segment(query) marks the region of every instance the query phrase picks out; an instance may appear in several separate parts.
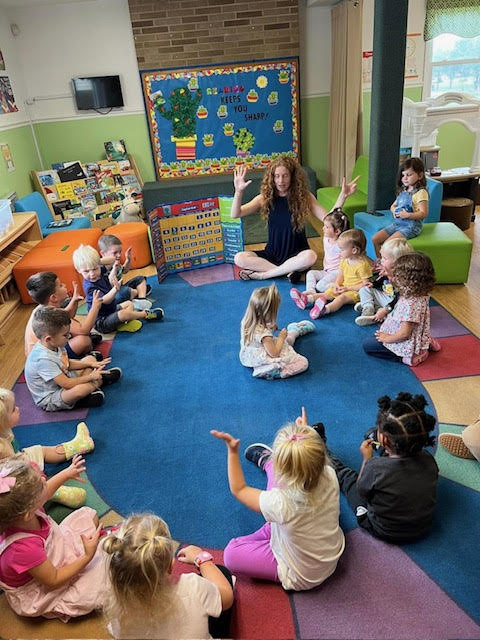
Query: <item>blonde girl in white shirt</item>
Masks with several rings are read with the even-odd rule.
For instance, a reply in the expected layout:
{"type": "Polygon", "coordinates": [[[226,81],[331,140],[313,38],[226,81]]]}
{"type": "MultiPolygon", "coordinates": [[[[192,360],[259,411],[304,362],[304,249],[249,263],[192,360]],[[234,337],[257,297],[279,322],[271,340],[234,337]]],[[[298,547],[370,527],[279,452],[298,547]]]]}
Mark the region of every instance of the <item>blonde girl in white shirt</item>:
{"type": "Polygon", "coordinates": [[[246,485],[238,452],[240,441],[225,432],[211,431],[212,435],[224,441],[227,447],[229,484],[232,494],[247,507],[262,514],[266,522],[260,529],[252,534],[232,539],[224,550],[224,563],[232,573],[281,583],[284,589],[301,591],[313,588],[321,584],[334,572],[345,545],[343,533],[339,525],[339,486],[333,469],[326,464],[326,452],[324,443],[316,431],[308,425],[304,408],[301,417],[278,431],[272,448],[258,442],[246,448],[245,457],[267,473],[267,489],[263,491],[246,485]]]}

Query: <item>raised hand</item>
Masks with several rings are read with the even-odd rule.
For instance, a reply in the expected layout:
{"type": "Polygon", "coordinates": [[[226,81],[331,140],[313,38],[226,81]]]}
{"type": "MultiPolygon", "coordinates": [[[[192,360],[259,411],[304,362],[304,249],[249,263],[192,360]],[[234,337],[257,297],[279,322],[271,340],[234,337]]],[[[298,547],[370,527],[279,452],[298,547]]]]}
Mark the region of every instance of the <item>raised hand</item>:
{"type": "Polygon", "coordinates": [[[344,196],[347,197],[354,194],[357,190],[357,183],[361,176],[357,175],[351,182],[347,183],[345,177],[343,178],[341,191],[344,196]]]}
{"type": "Polygon", "coordinates": [[[92,296],[92,301],[91,306],[100,308],[103,303],[103,299],[99,290],[94,290],[92,296]]]}
{"type": "Polygon", "coordinates": [[[308,426],[308,422],[305,408],[302,406],[301,414],[300,416],[296,418],[295,422],[297,426],[308,426]]]}
{"type": "Polygon", "coordinates": [[[233,436],[226,432],[215,430],[211,430],[210,433],[215,437],[219,439],[224,441],[228,449],[232,453],[238,453],[238,449],[240,442],[240,440],[233,437],[233,436]]]}
{"type": "Polygon", "coordinates": [[[245,166],[242,166],[234,169],[234,185],[235,191],[243,192],[251,183],[251,180],[245,182],[245,178],[247,170],[245,166]]]}
{"type": "Polygon", "coordinates": [[[78,288],[78,282],[76,281],[72,281],[73,291],[72,297],[72,301],[77,302],[83,299],[83,296],[79,293],[78,288]]]}

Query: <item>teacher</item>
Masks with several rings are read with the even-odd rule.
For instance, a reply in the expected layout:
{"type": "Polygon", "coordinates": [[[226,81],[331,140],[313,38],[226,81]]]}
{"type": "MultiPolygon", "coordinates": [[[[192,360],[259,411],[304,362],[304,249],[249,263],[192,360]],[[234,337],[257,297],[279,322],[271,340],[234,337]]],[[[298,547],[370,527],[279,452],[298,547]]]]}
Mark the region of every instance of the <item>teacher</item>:
{"type": "MultiPolygon", "coordinates": [[[[327,212],[317,201],[309,190],[305,173],[297,160],[288,156],[283,156],[271,163],[265,171],[259,194],[246,204],[242,205],[243,192],[252,181],[245,181],[246,171],[245,166],[234,170],[234,186],[235,190],[231,212],[231,218],[245,217],[259,211],[268,224],[268,241],[264,250],[238,252],[235,256],[235,263],[240,269],[239,275],[242,280],[262,280],[287,275],[292,285],[300,281],[301,273],[311,268],[317,259],[317,254],[309,248],[305,232],[305,224],[310,213],[322,222],[327,212]]],[[[347,197],[356,192],[358,176],[347,185],[344,177],[342,184],[342,189],[333,208],[342,207],[347,197]]]]}

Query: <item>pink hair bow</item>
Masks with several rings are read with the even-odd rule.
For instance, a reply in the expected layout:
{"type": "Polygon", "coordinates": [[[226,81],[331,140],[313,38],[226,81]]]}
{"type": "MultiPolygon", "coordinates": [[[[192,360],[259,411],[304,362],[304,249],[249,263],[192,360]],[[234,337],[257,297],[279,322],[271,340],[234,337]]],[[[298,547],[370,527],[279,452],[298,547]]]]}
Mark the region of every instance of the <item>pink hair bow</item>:
{"type": "Polygon", "coordinates": [[[4,493],[8,493],[11,489],[16,483],[16,477],[8,477],[12,470],[11,468],[5,468],[0,471],[0,494],[4,493]]]}
{"type": "Polygon", "coordinates": [[[299,441],[304,439],[308,437],[306,434],[294,433],[292,434],[286,438],[289,441],[299,441]]]}

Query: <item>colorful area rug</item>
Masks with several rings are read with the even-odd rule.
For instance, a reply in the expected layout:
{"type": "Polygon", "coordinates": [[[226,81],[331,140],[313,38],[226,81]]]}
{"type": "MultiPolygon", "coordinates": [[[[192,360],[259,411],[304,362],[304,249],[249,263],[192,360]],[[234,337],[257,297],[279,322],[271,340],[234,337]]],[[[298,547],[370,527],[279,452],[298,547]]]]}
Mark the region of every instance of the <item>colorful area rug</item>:
{"type": "MultiPolygon", "coordinates": [[[[146,323],[138,334],[118,334],[110,348],[114,364],[122,367],[125,375],[120,383],[106,389],[105,406],[89,410],[86,419],[97,447],[87,458],[88,502],[108,523],[134,511],[152,510],[166,519],[175,539],[215,549],[216,556],[231,537],[248,533],[262,525],[262,518],[236,502],[228,492],[225,445],[209,436],[210,428],[224,429],[241,438],[243,447],[254,441],[272,442],[276,429],[297,416],[303,404],[311,421],[323,420],[332,450],[357,469],[361,461],[358,449],[363,433],[374,424],[378,396],[406,391],[428,395],[438,404],[444,402],[449,384],[476,388],[480,379],[480,342],[439,305],[432,306],[432,328],[444,348],[415,369],[366,357],[360,342],[375,329],[357,327],[350,307],[316,322],[316,332],[298,340],[296,349],[310,360],[310,369],[302,375],[285,381],[256,380],[238,363],[239,323],[256,282],[233,282],[233,269],[228,264],[169,277],[160,285],[150,278],[155,298],[167,313],[163,324],[146,323]]],[[[435,451],[441,474],[434,528],[425,540],[401,547],[385,544],[360,531],[342,496],[341,525],[346,533],[346,550],[334,575],[319,588],[307,593],[285,593],[279,586],[238,578],[232,638],[416,639],[480,638],[480,605],[477,594],[480,559],[478,548],[480,500],[480,465],[475,461],[454,459],[441,449],[435,451]]],[[[66,413],[39,418],[22,382],[15,387],[23,418],[16,434],[21,447],[34,443],[51,444],[70,438],[79,417],[66,413]]],[[[307,317],[288,299],[288,282],[280,280],[277,284],[283,299],[278,320],[279,326],[307,317]]],[[[260,470],[244,462],[247,483],[262,488],[266,480],[260,470]]],[[[461,431],[462,420],[450,419],[438,428],[461,431]]],[[[63,512],[57,508],[55,516],[61,519],[63,512]]]]}

